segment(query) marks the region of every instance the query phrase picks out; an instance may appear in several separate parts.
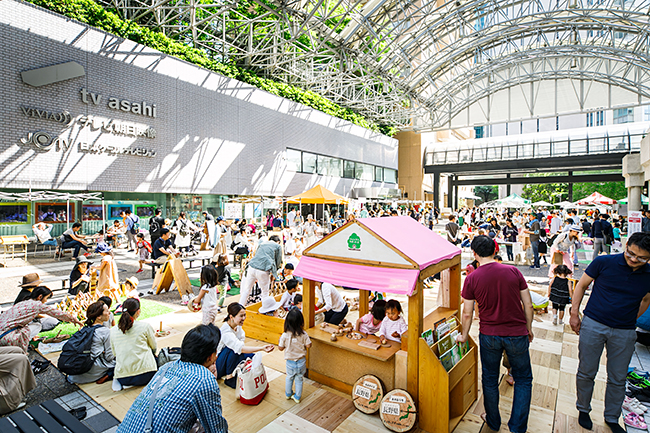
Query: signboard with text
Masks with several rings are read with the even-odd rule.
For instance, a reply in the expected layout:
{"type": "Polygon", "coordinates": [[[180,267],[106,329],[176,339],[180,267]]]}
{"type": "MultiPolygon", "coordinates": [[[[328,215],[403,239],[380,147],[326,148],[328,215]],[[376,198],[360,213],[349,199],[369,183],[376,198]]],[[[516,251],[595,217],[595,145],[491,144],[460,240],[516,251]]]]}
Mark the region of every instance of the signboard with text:
{"type": "Polygon", "coordinates": [[[634,233],[642,231],[642,211],[628,211],[628,236],[634,233]]]}

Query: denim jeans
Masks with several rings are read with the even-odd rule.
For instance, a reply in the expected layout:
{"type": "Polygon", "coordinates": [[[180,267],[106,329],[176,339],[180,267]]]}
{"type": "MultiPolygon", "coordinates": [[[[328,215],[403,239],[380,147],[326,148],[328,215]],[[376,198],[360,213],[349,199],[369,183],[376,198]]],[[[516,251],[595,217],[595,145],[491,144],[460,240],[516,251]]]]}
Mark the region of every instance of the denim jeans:
{"type": "Polygon", "coordinates": [[[507,257],[509,261],[513,261],[513,246],[511,245],[505,245],[507,256],[507,257]]]}
{"type": "Polygon", "coordinates": [[[288,399],[294,394],[296,399],[300,400],[302,395],[303,381],[304,375],[306,372],[306,358],[304,357],[298,360],[286,360],[286,380],[285,393],[288,399]],[[294,382],[295,380],[295,393],[292,391],[294,382]]]}
{"type": "Polygon", "coordinates": [[[54,239],[49,239],[42,243],[42,244],[46,246],[52,246],[57,247],[58,245],[56,240],[54,239]]]}
{"type": "Polygon", "coordinates": [[[87,247],[83,244],[81,242],[74,240],[70,240],[72,241],[64,242],[61,248],[66,249],[72,248],[74,249],[73,256],[74,257],[76,258],[79,254],[81,248],[82,248],[87,251],[87,247]]]}
{"type": "Polygon", "coordinates": [[[499,395],[498,382],[500,374],[500,366],[503,350],[506,352],[515,384],[511,415],[508,425],[511,432],[518,433],[526,432],[530,409],[532,388],[532,372],[530,360],[528,336],[506,337],[479,334],[480,354],[482,366],[482,385],[484,397],[484,405],[486,413],[486,422],[491,429],[497,431],[501,425],[501,419],[499,409],[499,395]]]}
{"type": "Polygon", "coordinates": [[[539,240],[535,241],[532,241],[531,244],[533,253],[534,265],[534,266],[539,268],[540,266],[539,251],[539,240]]]}

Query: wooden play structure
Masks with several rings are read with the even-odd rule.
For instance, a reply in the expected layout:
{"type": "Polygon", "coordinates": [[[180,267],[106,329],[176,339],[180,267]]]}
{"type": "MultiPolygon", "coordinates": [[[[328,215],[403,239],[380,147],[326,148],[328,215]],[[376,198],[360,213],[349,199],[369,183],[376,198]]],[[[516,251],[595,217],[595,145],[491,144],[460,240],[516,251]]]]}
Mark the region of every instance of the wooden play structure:
{"type": "MultiPolygon", "coordinates": [[[[247,337],[273,344],[278,344],[280,337],[284,331],[284,318],[269,316],[258,312],[263,303],[259,302],[246,307],[247,315],[243,328],[247,337]]],[[[286,286],[284,281],[275,281],[269,290],[269,295],[274,297],[276,301],[280,301],[282,295],[286,290],[286,286]]]]}
{"type": "Polygon", "coordinates": [[[460,289],[461,253],[458,248],[409,217],[359,219],[349,222],[306,250],[294,274],[303,277],[303,309],[306,313],[305,325],[312,342],[308,355],[308,378],[350,394],[359,377],[372,374],[382,381],[387,392],[400,388],[406,389],[412,397],[417,407],[419,426],[422,430],[433,433],[450,432],[457,426],[462,417],[477,398],[477,346],[470,338],[470,350],[448,372],[439,359],[437,343],[430,347],[421,335],[426,329],[433,329],[438,320],[455,316],[460,325],[460,289]],[[322,282],[359,289],[359,317],[369,312],[369,291],[408,296],[408,330],[401,344],[392,342],[389,347],[381,347],[377,350],[359,346],[359,342],[346,338],[331,339],[331,334],[315,325],[315,287],[322,282]],[[424,310],[423,281],[447,269],[448,274],[440,289],[443,293],[444,304],[425,316],[424,310]]]}
{"type": "Polygon", "coordinates": [[[5,267],[7,259],[11,259],[13,260],[17,253],[19,257],[24,254],[24,260],[27,261],[27,248],[29,241],[26,235],[9,235],[5,236],[0,236],[0,243],[3,247],[3,251],[2,262],[5,267]],[[18,251],[16,251],[16,247],[18,247],[18,251]]]}
{"type": "Polygon", "coordinates": [[[180,258],[173,257],[168,259],[161,267],[156,274],[154,280],[152,287],[156,294],[160,294],[162,290],[167,291],[171,288],[172,283],[175,282],[175,285],[179,292],[180,296],[187,295],[191,297],[193,293],[190,280],[180,258]]]}

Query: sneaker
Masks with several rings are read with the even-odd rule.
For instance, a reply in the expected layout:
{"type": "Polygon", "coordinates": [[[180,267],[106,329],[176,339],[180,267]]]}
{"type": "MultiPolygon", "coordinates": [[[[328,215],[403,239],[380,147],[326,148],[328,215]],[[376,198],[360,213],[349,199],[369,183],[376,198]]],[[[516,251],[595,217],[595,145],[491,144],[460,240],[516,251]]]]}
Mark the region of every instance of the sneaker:
{"type": "Polygon", "coordinates": [[[92,254],[88,252],[83,254],[86,258],[93,256],[92,255],[92,254]]]}
{"type": "Polygon", "coordinates": [[[531,269],[535,269],[536,268],[533,264],[533,266],[528,267],[531,269]]]}
{"type": "Polygon", "coordinates": [[[285,394],[287,400],[289,400],[294,396],[290,395],[292,396],[288,396],[285,394]]]}
{"type": "Polygon", "coordinates": [[[629,383],[638,387],[643,388],[650,388],[650,381],[643,376],[634,371],[628,373],[626,378],[629,383]]]}
{"type": "Polygon", "coordinates": [[[633,412],[630,412],[629,414],[624,417],[624,424],[631,427],[638,429],[645,430],[647,430],[648,426],[645,422],[640,416],[633,412]]]}
{"type": "Polygon", "coordinates": [[[641,414],[647,411],[647,407],[640,403],[638,399],[631,397],[625,396],[623,407],[629,411],[634,412],[638,414],[641,414]],[[626,405],[630,406],[633,409],[627,409],[626,405]]]}
{"type": "Polygon", "coordinates": [[[558,324],[558,320],[557,316],[554,316],[553,319],[553,325],[557,325],[558,324]]]}
{"type": "Polygon", "coordinates": [[[290,398],[296,403],[300,403],[300,399],[296,398],[296,396],[294,395],[290,398]]]}
{"type": "Polygon", "coordinates": [[[143,272],[145,270],[142,269],[140,269],[136,271],[136,274],[139,273],[143,272]]]}
{"type": "Polygon", "coordinates": [[[636,413],[637,415],[641,415],[645,412],[643,410],[637,407],[632,403],[632,399],[626,396],[624,401],[622,405],[622,408],[631,413],[636,413]]]}
{"type": "Polygon", "coordinates": [[[136,250],[132,249],[130,249],[126,252],[133,252],[136,250]]]}

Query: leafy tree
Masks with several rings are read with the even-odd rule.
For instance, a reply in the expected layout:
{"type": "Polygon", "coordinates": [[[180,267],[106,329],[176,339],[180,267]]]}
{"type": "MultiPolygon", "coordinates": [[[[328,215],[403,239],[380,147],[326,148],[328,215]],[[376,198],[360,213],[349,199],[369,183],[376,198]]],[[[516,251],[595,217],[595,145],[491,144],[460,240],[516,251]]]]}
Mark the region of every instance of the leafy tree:
{"type": "Polygon", "coordinates": [[[575,183],[573,186],[573,194],[574,200],[578,200],[588,196],[596,191],[605,196],[617,200],[624,199],[627,195],[627,190],[625,187],[625,181],[619,182],[605,182],[583,183],[575,183]]]}
{"type": "Polygon", "coordinates": [[[545,184],[528,184],[523,187],[522,194],[523,197],[532,201],[532,202],[545,201],[552,203],[556,203],[567,199],[568,195],[568,184],[560,183],[549,183],[545,184]]]}
{"type": "Polygon", "coordinates": [[[498,186],[488,186],[482,185],[474,187],[474,194],[482,199],[483,202],[487,202],[498,198],[498,186]]]}

